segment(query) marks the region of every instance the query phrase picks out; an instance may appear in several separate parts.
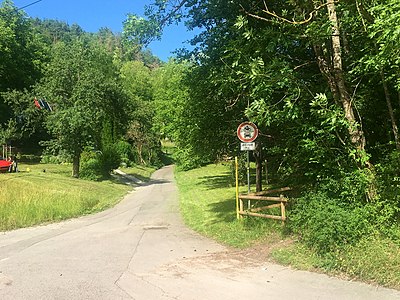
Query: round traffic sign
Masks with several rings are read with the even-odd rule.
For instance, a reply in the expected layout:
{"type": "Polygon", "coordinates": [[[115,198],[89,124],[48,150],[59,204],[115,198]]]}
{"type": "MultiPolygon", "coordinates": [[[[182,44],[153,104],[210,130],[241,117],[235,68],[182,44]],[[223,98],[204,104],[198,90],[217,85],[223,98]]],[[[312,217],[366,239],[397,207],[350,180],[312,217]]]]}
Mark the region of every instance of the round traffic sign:
{"type": "Polygon", "coordinates": [[[253,142],[258,136],[258,130],[257,126],[253,123],[249,122],[244,122],[240,124],[237,130],[237,135],[239,139],[243,142],[248,143],[253,142]]]}

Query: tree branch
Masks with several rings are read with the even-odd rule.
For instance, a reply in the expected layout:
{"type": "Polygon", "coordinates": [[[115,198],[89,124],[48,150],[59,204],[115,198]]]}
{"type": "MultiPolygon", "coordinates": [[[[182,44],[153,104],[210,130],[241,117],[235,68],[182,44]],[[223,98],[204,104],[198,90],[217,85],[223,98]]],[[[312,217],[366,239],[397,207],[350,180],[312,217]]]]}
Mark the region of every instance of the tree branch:
{"type": "MultiPolygon", "coordinates": [[[[322,4],[309,13],[308,14],[308,18],[305,19],[300,21],[292,20],[290,20],[281,16],[280,16],[274,12],[269,10],[267,6],[265,0],[264,3],[265,9],[262,10],[262,12],[277,19],[293,25],[300,25],[305,24],[311,21],[315,14],[316,13],[321,9],[326,6],[327,6],[327,3],[322,4]]],[[[259,19],[265,21],[269,21],[269,19],[253,14],[249,12],[242,6],[241,6],[244,12],[248,15],[257,19],[259,19]]]]}
{"type": "Polygon", "coordinates": [[[170,20],[177,11],[181,9],[186,2],[188,2],[188,0],[182,0],[174,7],[173,7],[171,12],[161,20],[160,25],[160,27],[162,27],[166,24],[168,20],[170,20]]]}

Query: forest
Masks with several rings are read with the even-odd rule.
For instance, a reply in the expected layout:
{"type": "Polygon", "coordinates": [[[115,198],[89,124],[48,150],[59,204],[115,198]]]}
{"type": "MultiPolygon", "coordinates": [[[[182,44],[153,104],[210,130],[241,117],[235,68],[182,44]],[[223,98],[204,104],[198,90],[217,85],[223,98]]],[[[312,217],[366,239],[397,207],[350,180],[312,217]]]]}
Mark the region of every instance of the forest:
{"type": "Polygon", "coordinates": [[[272,0],[264,1],[196,0],[170,1],[156,0],[147,10],[146,19],[128,14],[123,33],[114,33],[105,28],[96,33],[86,33],[76,24],[70,25],[59,21],[32,19],[13,5],[12,1],[4,0],[0,9],[0,143],[12,144],[24,154],[40,154],[43,161],[72,162],[73,176],[99,180],[122,163],[161,165],[161,140],[169,139],[176,145],[175,159],[179,168],[185,170],[220,161],[227,157],[241,156],[235,128],[243,121],[254,121],[260,131],[253,159],[261,173],[261,162],[267,159],[271,183],[277,186],[291,186],[296,191],[290,209],[288,229],[300,235],[305,243],[323,253],[333,252],[339,245],[355,243],[365,236],[381,235],[395,243],[400,244],[400,139],[398,129],[400,114],[400,0],[272,0]],[[200,29],[201,33],[192,40],[193,50],[180,49],[176,58],[164,63],[144,48],[149,41],[161,36],[163,27],[175,22],[184,22],[189,29],[200,29]]]}

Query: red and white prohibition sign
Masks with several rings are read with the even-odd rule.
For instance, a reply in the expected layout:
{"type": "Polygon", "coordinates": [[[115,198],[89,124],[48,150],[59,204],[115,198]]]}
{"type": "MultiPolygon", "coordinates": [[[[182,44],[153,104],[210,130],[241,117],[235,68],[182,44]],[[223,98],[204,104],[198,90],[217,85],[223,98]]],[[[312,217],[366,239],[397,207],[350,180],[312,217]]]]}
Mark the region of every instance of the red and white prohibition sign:
{"type": "Polygon", "coordinates": [[[254,123],[250,122],[242,122],[238,127],[237,131],[237,135],[240,140],[245,143],[250,143],[254,141],[258,136],[258,129],[256,125],[254,123]]]}

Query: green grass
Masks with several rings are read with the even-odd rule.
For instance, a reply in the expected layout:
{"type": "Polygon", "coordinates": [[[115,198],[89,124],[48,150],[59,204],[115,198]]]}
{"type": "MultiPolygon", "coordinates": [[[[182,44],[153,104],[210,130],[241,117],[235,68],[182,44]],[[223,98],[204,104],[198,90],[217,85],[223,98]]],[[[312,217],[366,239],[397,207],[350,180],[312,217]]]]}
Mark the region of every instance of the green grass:
{"type": "Polygon", "coordinates": [[[387,238],[379,236],[372,236],[370,237],[366,237],[354,246],[348,246],[338,253],[336,257],[339,264],[338,269],[352,277],[361,279],[394,288],[400,289],[400,246],[387,238]]]}
{"type": "MultiPolygon", "coordinates": [[[[246,218],[240,221],[236,217],[235,187],[232,185],[229,167],[220,164],[218,165],[211,165],[201,168],[185,172],[179,171],[176,172],[176,179],[179,187],[181,211],[186,224],[198,232],[226,244],[234,247],[243,248],[264,241],[268,238],[274,240],[281,239],[278,233],[281,226],[279,222],[268,220],[262,220],[254,218],[246,218]]],[[[246,187],[241,187],[242,191],[246,191],[246,187]]]]}
{"type": "Polygon", "coordinates": [[[0,230],[7,230],[67,219],[99,211],[111,207],[121,200],[131,187],[111,181],[95,182],[75,179],[71,177],[71,165],[31,164],[19,164],[20,172],[0,174],[0,230]]]}
{"type": "MultiPolygon", "coordinates": [[[[334,253],[322,255],[298,241],[296,236],[283,236],[285,229],[276,221],[257,218],[245,218],[241,221],[236,220],[235,203],[235,189],[232,183],[229,167],[222,165],[210,165],[205,167],[189,171],[177,171],[175,176],[179,187],[181,211],[186,224],[198,232],[227,245],[239,248],[245,248],[255,245],[269,248],[270,258],[279,264],[288,265],[297,269],[322,272],[341,277],[379,284],[391,288],[400,289],[400,244],[378,235],[363,238],[358,244],[343,247],[334,253]]],[[[245,192],[247,187],[241,187],[241,192],[245,192]]]]}
{"type": "Polygon", "coordinates": [[[151,174],[157,169],[154,167],[145,166],[141,166],[137,165],[139,166],[128,167],[124,168],[122,167],[118,168],[125,173],[129,175],[131,175],[141,180],[146,182],[150,180],[151,174]]]}

